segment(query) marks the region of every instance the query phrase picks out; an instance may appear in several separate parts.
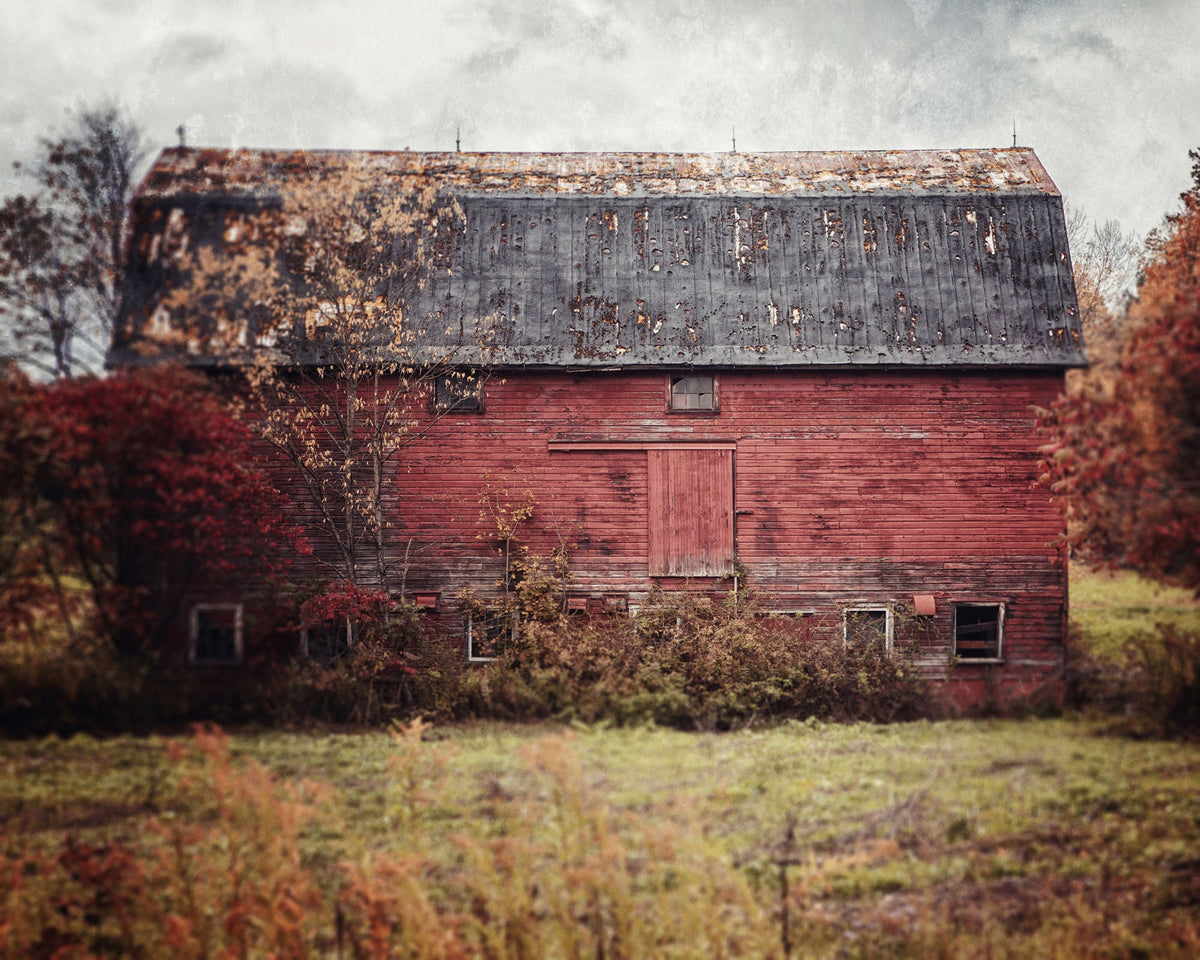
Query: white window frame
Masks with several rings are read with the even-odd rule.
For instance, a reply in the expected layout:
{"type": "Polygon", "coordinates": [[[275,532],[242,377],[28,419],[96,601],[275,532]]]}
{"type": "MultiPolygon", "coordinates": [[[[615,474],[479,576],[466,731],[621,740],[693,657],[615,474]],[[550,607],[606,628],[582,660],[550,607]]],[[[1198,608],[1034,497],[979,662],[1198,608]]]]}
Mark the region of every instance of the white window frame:
{"type": "Polygon", "coordinates": [[[970,664],[1003,663],[1005,658],[1005,624],[1007,611],[1005,601],[991,599],[952,600],[951,656],[959,663],[970,664]],[[958,612],[961,607],[997,607],[998,613],[996,655],[988,657],[962,656],[958,651],[958,612]]]}
{"type": "Polygon", "coordinates": [[[848,646],[851,642],[849,634],[849,627],[851,615],[855,613],[885,613],[885,652],[890,654],[893,650],[894,640],[894,615],[893,606],[889,603],[865,602],[857,602],[844,606],[842,611],[843,631],[843,643],[848,646]]]}
{"type": "Polygon", "coordinates": [[[475,655],[473,648],[473,633],[476,617],[489,619],[501,617],[507,617],[509,621],[509,642],[515,642],[518,637],[519,619],[516,612],[494,611],[467,611],[464,615],[464,642],[467,662],[484,663],[495,661],[496,657],[475,655]]]}
{"type": "Polygon", "coordinates": [[[196,666],[220,666],[241,664],[243,659],[243,605],[239,603],[197,603],[192,605],[189,618],[189,634],[188,663],[196,666]],[[199,659],[197,649],[200,633],[201,614],[207,611],[234,611],[234,639],[235,653],[233,659],[199,659]]]}

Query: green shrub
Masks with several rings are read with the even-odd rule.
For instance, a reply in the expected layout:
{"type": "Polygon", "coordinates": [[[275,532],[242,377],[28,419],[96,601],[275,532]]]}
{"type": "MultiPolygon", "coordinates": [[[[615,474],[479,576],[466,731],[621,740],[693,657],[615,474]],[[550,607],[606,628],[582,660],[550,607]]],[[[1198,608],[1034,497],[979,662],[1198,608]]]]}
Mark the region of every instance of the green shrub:
{"type": "Polygon", "coordinates": [[[143,684],[141,671],[117,657],[109,643],[75,639],[49,645],[38,645],[0,639],[0,728],[6,736],[29,735],[78,729],[98,731],[110,729],[113,722],[138,702],[143,684]]]}
{"type": "Polygon", "coordinates": [[[1127,645],[1127,678],[1130,716],[1139,731],[1159,736],[1194,735],[1200,732],[1200,631],[1182,629],[1171,623],[1159,624],[1155,634],[1138,634],[1127,645]]]}
{"type": "Polygon", "coordinates": [[[424,632],[407,609],[356,634],[355,645],[324,661],[294,660],[284,648],[224,675],[102,656],[45,657],[18,670],[0,670],[1,720],[8,732],[173,728],[197,721],[376,725],[417,713],[443,721],[473,718],[516,720],[558,719],[629,724],[652,723],[684,729],[721,730],[789,717],[888,722],[932,715],[938,706],[915,666],[911,646],[899,642],[895,651],[842,641],[840,616],[820,624],[765,620],[744,592],[737,606],[702,595],[658,593],[633,616],[576,619],[548,614],[523,620],[519,640],[496,661],[486,665],[465,663],[460,646],[424,632]]]}
{"type": "Polygon", "coordinates": [[[1066,679],[1066,698],[1068,706],[1088,712],[1111,715],[1119,718],[1118,725],[1129,733],[1140,736],[1195,736],[1200,730],[1200,630],[1189,630],[1170,622],[1159,623],[1154,631],[1142,630],[1127,635],[1117,658],[1107,651],[1103,657],[1093,654],[1087,637],[1074,634],[1068,648],[1066,679]]]}

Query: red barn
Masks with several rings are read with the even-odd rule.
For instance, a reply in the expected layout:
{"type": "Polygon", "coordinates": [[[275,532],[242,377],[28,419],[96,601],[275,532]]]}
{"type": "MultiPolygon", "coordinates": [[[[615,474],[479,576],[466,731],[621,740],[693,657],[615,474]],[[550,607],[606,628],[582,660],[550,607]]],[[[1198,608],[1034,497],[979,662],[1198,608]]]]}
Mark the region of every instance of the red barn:
{"type": "MultiPolygon", "coordinates": [[[[571,562],[563,602],[571,610],[633,611],[655,590],[756,591],[771,609],[837,625],[849,643],[866,633],[887,643],[914,630],[921,635],[921,662],[931,676],[951,677],[968,697],[996,684],[1015,696],[1056,680],[1062,669],[1067,600],[1062,511],[1036,483],[1039,458],[1035,408],[1048,406],[1062,389],[1065,369],[1085,364],[1061,196],[1030,149],[742,154],[284,153],[165,150],[135,200],[131,309],[113,344],[114,365],[174,354],[198,366],[228,364],[161,307],[173,277],[164,262],[189,243],[216,248],[278,204],[290,181],[356,162],[384,183],[421,180],[456,204],[458,224],[439,241],[436,267],[406,301],[408,313],[432,318],[422,350],[455,349],[455,371],[438,377],[403,455],[390,471],[384,504],[391,554],[405,558],[401,591],[422,601],[475,658],[490,655],[497,631],[472,622],[456,601],[465,587],[486,598],[504,575],[503,559],[481,529],[481,511],[532,506],[521,541],[537,554],[565,546],[571,562]]],[[[192,652],[208,618],[236,640],[224,652],[239,658],[255,638],[243,635],[243,598],[207,596],[190,613],[192,652]]]]}

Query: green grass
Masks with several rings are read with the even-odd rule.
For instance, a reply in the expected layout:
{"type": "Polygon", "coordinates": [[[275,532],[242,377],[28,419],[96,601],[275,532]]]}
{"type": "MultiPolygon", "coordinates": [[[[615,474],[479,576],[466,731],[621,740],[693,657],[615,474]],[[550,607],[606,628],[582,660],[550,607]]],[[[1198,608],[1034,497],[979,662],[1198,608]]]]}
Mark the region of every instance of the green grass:
{"type": "MultiPolygon", "coordinates": [[[[316,780],[335,789],[302,838],[303,860],[331,885],[337,864],[384,854],[420,854],[445,872],[461,863],[463,846],[545,828],[565,781],[619,827],[631,857],[654,836],[681,833],[695,840],[703,859],[742,878],[769,915],[779,882],[779,855],[789,824],[794,834],[792,883],[804,882],[806,915],[841,925],[860,923],[861,945],[902,942],[913,947],[970,928],[977,944],[1006,936],[1003,918],[1021,914],[1035,931],[1065,921],[1049,894],[1071,897],[1072,913],[1126,924],[1131,944],[1170,924],[1200,938],[1200,745],[1109,738],[1088,721],[1055,720],[919,723],[892,726],[800,724],[725,734],[692,734],[663,730],[481,725],[434,729],[412,758],[397,764],[398,743],[386,734],[246,733],[231,738],[234,758],[262,762],[283,781],[316,780]],[[875,940],[896,911],[926,920],[894,939],[875,940]],[[578,762],[578,773],[561,774],[562,756],[578,762]],[[415,771],[410,792],[403,787],[407,771],[415,771]]],[[[78,838],[141,843],[147,815],[185,821],[209,818],[201,793],[178,790],[181,767],[167,762],[165,741],[126,737],[51,739],[0,743],[0,812],[8,849],[52,849],[68,831],[78,838]]]]}
{"type": "Polygon", "coordinates": [[[1158,623],[1170,623],[1185,629],[1200,630],[1200,601],[1189,591],[1156,583],[1129,571],[1096,571],[1074,564],[1071,569],[1070,596],[1071,617],[1094,655],[1102,659],[1117,660],[1122,656],[1125,643],[1136,634],[1152,633],[1158,623]]]}

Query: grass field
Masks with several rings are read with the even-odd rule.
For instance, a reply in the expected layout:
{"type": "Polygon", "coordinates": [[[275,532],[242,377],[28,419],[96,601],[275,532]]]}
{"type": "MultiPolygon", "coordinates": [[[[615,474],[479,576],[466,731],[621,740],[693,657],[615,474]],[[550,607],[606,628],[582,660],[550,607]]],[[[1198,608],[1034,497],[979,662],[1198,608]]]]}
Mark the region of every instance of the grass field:
{"type": "MultiPolygon", "coordinates": [[[[1200,957],[1200,744],[1113,736],[1104,723],[1071,716],[1053,719],[924,722],[886,726],[797,723],[714,735],[641,728],[479,725],[358,733],[251,731],[191,738],[77,737],[0,742],[0,957],[74,956],[481,957],[1200,957]]],[[[1122,577],[1075,573],[1076,619],[1092,630],[1102,653],[1159,619],[1198,617],[1192,598],[1122,577]]]]}
{"type": "Polygon", "coordinates": [[[1170,623],[1193,630],[1200,630],[1200,601],[1187,590],[1160,585],[1127,571],[1094,571],[1073,565],[1071,572],[1070,594],[1071,616],[1094,654],[1109,661],[1121,657],[1123,644],[1136,632],[1152,632],[1158,623],[1170,623]]]}
{"type": "MultiPolygon", "coordinates": [[[[231,739],[232,770],[253,759],[278,777],[274,791],[301,778],[330,786],[299,839],[299,861],[323,890],[342,882],[338,865],[418,857],[424,892],[461,926],[485,878],[489,888],[515,883],[544,891],[543,920],[554,915],[550,887],[579,884],[572,916],[584,917],[593,882],[629,901],[632,914],[653,913],[663,894],[646,861],[667,862],[691,907],[746,898],[733,931],[696,930],[694,949],[681,942],[674,956],[710,956],[715,937],[765,955],[782,950],[783,904],[787,903],[789,944],[795,956],[922,955],[936,943],[955,957],[990,949],[995,956],[1187,956],[1200,942],[1200,746],[1113,738],[1083,720],[1050,720],[920,723],[894,726],[791,724],[767,730],[705,735],[650,729],[567,729],[485,726],[428,731],[420,742],[384,734],[243,733],[231,739]],[[505,868],[498,858],[515,837],[524,842],[521,871],[505,868]],[[789,893],[780,897],[785,862],[789,893]]],[[[68,831],[77,842],[147,844],[146,821],[221,823],[214,796],[179,781],[197,775],[196,761],[168,761],[165,742],[133,738],[75,739],[0,743],[0,818],[5,824],[7,854],[54,849],[68,831]]],[[[561,931],[526,955],[563,955],[561,931]]],[[[228,826],[213,843],[219,851],[249,840],[228,826]]],[[[505,904],[490,902],[486,917],[504,914],[505,904]]],[[[256,814],[271,829],[270,803],[256,814]]],[[[203,776],[229,776],[210,763],[203,776]]]]}

